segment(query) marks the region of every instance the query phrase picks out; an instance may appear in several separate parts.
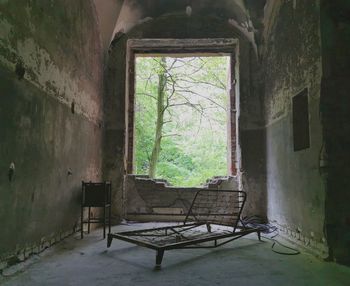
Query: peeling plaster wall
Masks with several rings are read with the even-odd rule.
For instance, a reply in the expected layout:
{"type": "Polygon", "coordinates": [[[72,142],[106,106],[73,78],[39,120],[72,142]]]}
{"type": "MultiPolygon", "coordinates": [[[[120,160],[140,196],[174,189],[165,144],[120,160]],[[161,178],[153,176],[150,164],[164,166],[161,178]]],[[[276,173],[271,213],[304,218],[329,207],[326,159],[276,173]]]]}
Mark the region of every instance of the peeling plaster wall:
{"type": "Polygon", "coordinates": [[[253,214],[266,215],[264,163],[264,142],[261,106],[262,92],[257,92],[258,88],[254,88],[255,82],[252,76],[252,71],[258,63],[252,46],[241,33],[226,21],[216,17],[202,16],[193,16],[189,17],[181,13],[163,16],[146,22],[136,27],[126,35],[121,35],[113,41],[111,46],[106,74],[105,110],[106,134],[104,152],[104,164],[105,176],[112,179],[115,192],[114,197],[114,205],[118,207],[113,211],[116,216],[123,217],[123,191],[124,159],[125,111],[126,51],[126,43],[129,38],[139,39],[162,38],[180,39],[193,38],[239,38],[239,74],[241,109],[240,128],[242,155],[242,167],[244,171],[244,178],[243,187],[248,193],[247,214],[253,214]]]}
{"type": "Polygon", "coordinates": [[[74,100],[77,113],[81,114],[92,121],[98,122],[102,117],[99,101],[99,91],[101,87],[101,57],[100,53],[101,47],[99,36],[95,27],[90,29],[88,27],[96,24],[96,17],[92,13],[93,6],[90,2],[80,1],[70,5],[70,1],[62,1],[58,4],[52,1],[40,1],[33,5],[28,5],[19,1],[10,1],[6,4],[2,4],[3,11],[0,17],[0,24],[2,28],[0,32],[0,64],[13,71],[18,61],[22,61],[26,70],[24,78],[40,89],[64,104],[70,104],[74,100]],[[90,15],[83,14],[88,12],[90,15]]]}
{"type": "Polygon", "coordinates": [[[350,73],[350,2],[346,0],[338,0],[336,1],[321,1],[321,25],[322,45],[323,73],[320,110],[324,127],[325,149],[326,150],[324,171],[327,179],[326,210],[326,228],[328,241],[330,248],[330,258],[340,263],[344,263],[350,266],[350,209],[349,205],[350,197],[350,169],[349,165],[350,157],[350,111],[349,113],[350,99],[349,93],[350,87],[350,83],[349,79],[350,73]]]}
{"type": "Polygon", "coordinates": [[[0,169],[3,173],[0,177],[0,221],[1,225],[0,246],[0,262],[12,258],[16,260],[38,251],[63,237],[77,227],[80,211],[81,180],[96,180],[101,178],[102,108],[102,53],[93,4],[87,0],[71,1],[30,1],[0,1],[0,159],[0,169]],[[8,178],[8,170],[11,162],[15,162],[15,174],[11,183],[8,178]]]}
{"type": "Polygon", "coordinates": [[[279,225],[285,233],[305,246],[313,247],[320,250],[323,256],[327,255],[324,229],[325,209],[325,184],[320,167],[320,154],[323,143],[321,119],[319,113],[320,96],[322,69],[321,58],[320,18],[319,1],[286,1],[277,4],[279,9],[277,17],[269,32],[263,62],[265,88],[266,134],[268,219],[279,225]],[[308,88],[309,94],[310,148],[300,151],[294,151],[293,142],[292,109],[292,98],[305,88],[308,88]]]}

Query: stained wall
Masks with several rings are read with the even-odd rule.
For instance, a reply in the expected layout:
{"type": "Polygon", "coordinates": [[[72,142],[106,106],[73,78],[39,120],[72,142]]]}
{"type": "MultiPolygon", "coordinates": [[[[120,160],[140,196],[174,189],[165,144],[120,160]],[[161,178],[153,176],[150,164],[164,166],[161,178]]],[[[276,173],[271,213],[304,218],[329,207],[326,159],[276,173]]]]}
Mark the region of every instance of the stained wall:
{"type": "MultiPolygon", "coordinates": [[[[320,8],[319,1],[279,1],[274,21],[265,35],[265,49],[262,53],[263,57],[262,64],[263,73],[266,138],[267,211],[269,220],[278,225],[283,233],[306,247],[317,249],[322,256],[327,256],[326,236],[324,231],[325,213],[325,178],[320,167],[320,155],[323,151],[324,143],[320,113],[320,104],[322,69],[321,40],[320,31],[320,8]],[[308,109],[310,147],[299,151],[294,151],[292,98],[306,88],[308,92],[308,109]]],[[[302,111],[295,110],[296,115],[302,111]]]]}
{"type": "MultiPolygon", "coordinates": [[[[0,177],[0,221],[2,228],[0,238],[0,261],[16,261],[39,251],[69,234],[79,227],[81,180],[96,180],[101,178],[101,150],[103,125],[102,108],[102,59],[101,46],[94,6],[91,1],[29,1],[13,0],[0,2],[0,169],[2,173],[0,177]],[[11,182],[8,177],[9,166],[13,162],[16,170],[11,182]]],[[[1,262],[2,267],[8,262],[1,262]]]]}
{"type": "Polygon", "coordinates": [[[323,72],[321,96],[320,111],[324,128],[323,133],[325,144],[325,152],[323,155],[323,171],[326,175],[326,182],[327,186],[326,195],[326,221],[325,225],[326,233],[330,250],[330,259],[342,263],[350,265],[350,211],[349,205],[350,197],[350,181],[349,177],[350,171],[349,163],[350,157],[350,111],[349,113],[350,99],[349,93],[350,87],[350,83],[349,79],[350,71],[350,56],[349,52],[350,48],[350,5],[349,1],[321,1],[321,25],[322,47],[322,64],[323,72]]]}

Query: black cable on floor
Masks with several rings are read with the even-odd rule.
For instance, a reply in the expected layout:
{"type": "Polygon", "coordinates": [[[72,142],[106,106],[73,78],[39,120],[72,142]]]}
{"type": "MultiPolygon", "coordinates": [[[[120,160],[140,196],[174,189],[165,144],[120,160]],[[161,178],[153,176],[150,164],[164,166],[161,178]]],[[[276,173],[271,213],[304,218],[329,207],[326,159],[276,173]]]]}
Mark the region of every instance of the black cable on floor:
{"type": "MultiPolygon", "coordinates": [[[[278,254],[285,255],[296,255],[300,254],[300,250],[299,252],[297,249],[287,246],[276,240],[275,239],[263,236],[260,237],[262,237],[269,240],[273,241],[273,243],[271,247],[272,251],[278,254]],[[294,252],[284,252],[275,250],[274,247],[277,244],[292,251],[294,252]]],[[[277,233],[276,237],[278,235],[277,233]]]]}
{"type": "Polygon", "coordinates": [[[285,255],[297,255],[301,252],[294,248],[285,245],[275,239],[273,239],[279,235],[278,228],[275,226],[271,224],[267,223],[265,223],[265,219],[259,216],[255,215],[251,216],[242,218],[242,224],[245,226],[258,229],[263,233],[267,234],[271,234],[275,233],[272,237],[262,236],[260,237],[262,237],[269,240],[273,242],[273,243],[271,247],[272,251],[278,254],[285,255]],[[292,251],[294,252],[284,252],[275,250],[274,248],[276,244],[277,244],[283,247],[292,251]]]}

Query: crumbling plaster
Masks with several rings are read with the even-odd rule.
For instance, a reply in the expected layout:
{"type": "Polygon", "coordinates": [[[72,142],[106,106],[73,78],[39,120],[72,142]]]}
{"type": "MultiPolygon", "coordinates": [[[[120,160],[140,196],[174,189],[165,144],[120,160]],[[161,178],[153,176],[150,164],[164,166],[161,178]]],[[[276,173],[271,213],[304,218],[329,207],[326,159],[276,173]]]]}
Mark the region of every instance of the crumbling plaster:
{"type": "Polygon", "coordinates": [[[264,155],[262,126],[262,112],[255,112],[261,110],[260,103],[261,93],[255,92],[259,89],[251,87],[256,83],[251,80],[252,70],[258,63],[251,44],[241,32],[228,23],[226,19],[222,19],[205,15],[189,16],[181,12],[162,16],[139,25],[126,34],[119,34],[112,43],[110,50],[108,64],[106,71],[106,82],[105,103],[105,125],[106,129],[105,162],[104,168],[106,178],[112,178],[115,192],[114,203],[118,206],[115,211],[116,216],[122,217],[123,213],[122,203],[123,199],[123,193],[122,178],[125,173],[124,150],[124,139],[126,120],[125,100],[126,62],[126,47],[127,39],[169,39],[234,38],[239,39],[239,51],[237,55],[239,63],[240,116],[240,134],[242,138],[241,146],[242,150],[242,167],[244,171],[243,175],[246,179],[244,188],[249,193],[250,201],[247,205],[250,210],[256,214],[266,215],[264,171],[263,166],[264,155]],[[255,157],[248,155],[253,149],[255,157]],[[253,137],[253,142],[247,139],[253,137]]]}
{"type": "Polygon", "coordinates": [[[68,235],[78,228],[80,205],[81,180],[100,180],[102,175],[101,169],[102,161],[101,157],[103,128],[102,119],[102,78],[103,72],[102,61],[103,57],[93,2],[84,0],[74,1],[29,1],[13,0],[0,2],[0,159],[0,169],[3,173],[0,177],[0,220],[2,227],[0,238],[0,270],[7,265],[23,259],[33,253],[37,253],[68,235]],[[8,176],[9,166],[13,162],[16,170],[11,181],[8,176]]]}
{"type": "Polygon", "coordinates": [[[266,46],[262,61],[264,78],[266,139],[267,185],[268,216],[269,220],[279,225],[285,233],[302,244],[320,249],[324,257],[328,256],[326,244],[326,235],[324,231],[325,211],[325,182],[320,165],[320,153],[323,147],[322,125],[319,111],[322,71],[320,24],[320,10],[319,1],[285,1],[281,3],[276,3],[274,23],[269,25],[271,30],[266,32],[266,46]],[[300,151],[294,151],[293,142],[292,109],[292,98],[305,88],[308,88],[310,132],[311,147],[300,151]]]}
{"type": "Polygon", "coordinates": [[[81,17],[81,23],[73,19],[84,4],[85,9],[80,13],[91,13],[89,19],[96,25],[96,17],[93,13],[93,4],[89,1],[85,4],[77,2],[74,8],[63,10],[58,8],[59,4],[47,0],[36,4],[26,3],[19,5],[20,1],[10,1],[4,8],[0,18],[0,24],[2,28],[0,32],[0,64],[11,70],[15,70],[16,64],[21,63],[25,70],[24,78],[40,89],[64,104],[69,105],[74,101],[75,105],[75,111],[97,124],[102,122],[102,108],[99,102],[99,91],[102,86],[101,78],[102,74],[101,59],[101,44],[96,28],[87,32],[88,19],[81,17]],[[89,53],[96,55],[91,57],[89,53]],[[79,47],[75,47],[76,43],[79,47]]]}
{"type": "Polygon", "coordinates": [[[256,47],[254,34],[258,32],[253,26],[251,18],[250,20],[249,10],[247,9],[243,0],[223,0],[219,1],[201,0],[178,0],[174,1],[160,0],[148,0],[144,1],[136,0],[126,0],[118,2],[122,3],[119,16],[114,29],[113,36],[119,32],[127,33],[136,26],[151,20],[174,13],[190,16],[200,16],[217,17],[222,20],[226,20],[250,40],[254,47],[256,47]]]}
{"type": "Polygon", "coordinates": [[[176,187],[169,185],[166,180],[158,179],[151,179],[147,176],[133,175],[127,175],[125,178],[125,182],[124,215],[126,219],[137,221],[167,221],[171,222],[178,221],[184,221],[197,191],[204,188],[206,189],[225,190],[239,190],[239,185],[236,178],[232,177],[215,177],[207,182],[202,188],[196,188],[176,187]]]}

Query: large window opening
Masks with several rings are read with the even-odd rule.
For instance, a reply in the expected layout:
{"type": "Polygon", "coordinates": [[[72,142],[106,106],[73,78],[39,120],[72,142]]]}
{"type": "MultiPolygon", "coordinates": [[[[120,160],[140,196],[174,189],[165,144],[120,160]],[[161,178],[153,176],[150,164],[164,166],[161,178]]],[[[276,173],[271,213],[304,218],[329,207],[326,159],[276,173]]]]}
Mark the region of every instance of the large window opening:
{"type": "Polygon", "coordinates": [[[233,39],[193,39],[185,40],[163,39],[128,40],[127,92],[126,105],[127,110],[126,119],[125,166],[127,174],[148,175],[152,178],[165,179],[174,186],[188,187],[199,186],[214,176],[239,175],[240,159],[238,140],[238,132],[239,102],[237,84],[238,67],[236,63],[236,49],[237,41],[233,39]]]}
{"type": "Polygon", "coordinates": [[[227,176],[227,133],[228,111],[228,76],[230,57],[221,55],[204,56],[186,55],[169,55],[163,54],[148,56],[140,53],[135,59],[135,123],[134,140],[135,144],[134,157],[134,173],[141,175],[147,175],[151,178],[160,178],[165,179],[174,186],[185,186],[189,187],[203,185],[207,179],[216,176],[227,176]]]}

